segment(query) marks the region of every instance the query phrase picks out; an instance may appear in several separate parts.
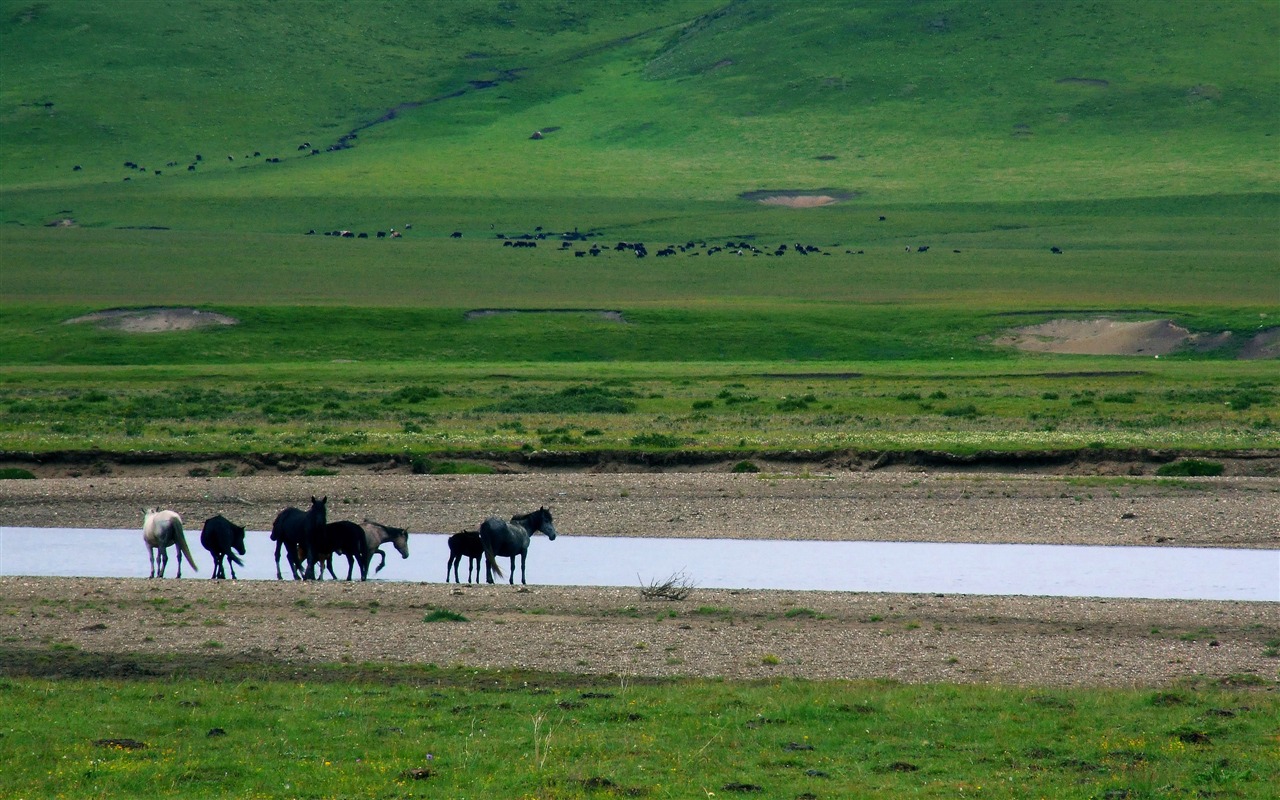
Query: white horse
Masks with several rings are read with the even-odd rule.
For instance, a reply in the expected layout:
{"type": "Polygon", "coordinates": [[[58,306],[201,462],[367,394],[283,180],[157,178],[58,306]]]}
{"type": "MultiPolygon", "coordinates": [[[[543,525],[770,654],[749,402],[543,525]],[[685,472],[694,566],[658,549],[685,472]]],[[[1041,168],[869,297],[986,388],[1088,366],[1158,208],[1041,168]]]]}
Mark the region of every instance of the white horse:
{"type": "Polygon", "coordinates": [[[149,560],[151,567],[151,578],[163,577],[168,562],[167,547],[176,546],[178,552],[177,577],[181,579],[181,565],[184,554],[193,569],[197,569],[186,541],[182,521],[179,514],[171,510],[160,510],[153,508],[144,509],[143,538],[148,550],[149,560]]]}

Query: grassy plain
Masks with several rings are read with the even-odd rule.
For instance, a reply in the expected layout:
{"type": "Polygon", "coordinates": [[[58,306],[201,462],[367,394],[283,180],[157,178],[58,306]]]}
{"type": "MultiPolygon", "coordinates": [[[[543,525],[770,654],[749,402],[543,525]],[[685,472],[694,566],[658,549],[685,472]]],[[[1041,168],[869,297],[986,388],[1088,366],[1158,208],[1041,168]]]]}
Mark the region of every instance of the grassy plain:
{"type": "MultiPolygon", "coordinates": [[[[736,795],[846,797],[1202,797],[1267,798],[1277,777],[1272,737],[1278,704],[1267,692],[1203,684],[1157,690],[1047,689],[970,686],[904,686],[891,682],[802,682],[636,681],[513,671],[500,673],[421,666],[337,665],[277,674],[218,658],[215,628],[203,666],[140,662],[142,671],[177,669],[179,675],[162,680],[0,679],[0,725],[8,754],[3,785],[28,796],[287,797],[510,797],[577,798],[608,796],[689,797],[736,795]]],[[[60,654],[69,663],[96,659],[73,651],[60,654]]]]}
{"type": "Polygon", "coordinates": [[[991,344],[1005,328],[1060,317],[1168,318],[1197,332],[1253,333],[1280,316],[1280,197],[1274,131],[1280,72],[1272,50],[1280,22],[1268,3],[1135,3],[1120,11],[1091,3],[1007,4],[959,11],[945,3],[721,3],[698,1],[454,3],[426,13],[415,3],[350,4],[321,15],[308,3],[156,9],[149,3],[4,2],[0,6],[5,78],[0,90],[0,185],[2,449],[423,450],[506,448],[1023,448],[1105,446],[1220,448],[1274,446],[1276,383],[1265,368],[1232,362],[1236,348],[1162,361],[1018,354],[991,344]],[[189,305],[239,318],[233,327],[140,336],[61,322],[89,310],[189,305]],[[510,394],[557,395],[578,387],[626,397],[626,412],[572,407],[496,411],[510,394]],[[496,237],[567,231],[589,234],[604,254],[577,259],[551,236],[536,249],[504,248],[496,237]],[[844,201],[811,210],[761,205],[740,196],[760,189],[831,191],[844,201]],[[610,248],[616,242],[736,244],[716,254],[637,258],[610,248]],[[588,313],[508,315],[468,320],[463,312],[481,308],[619,310],[625,324],[588,313]],[[800,241],[830,255],[732,255],[745,244],[764,251],[800,241]],[[369,232],[368,241],[303,234],[342,229],[369,232]],[[400,393],[417,386],[430,392],[407,404],[400,393]]]}

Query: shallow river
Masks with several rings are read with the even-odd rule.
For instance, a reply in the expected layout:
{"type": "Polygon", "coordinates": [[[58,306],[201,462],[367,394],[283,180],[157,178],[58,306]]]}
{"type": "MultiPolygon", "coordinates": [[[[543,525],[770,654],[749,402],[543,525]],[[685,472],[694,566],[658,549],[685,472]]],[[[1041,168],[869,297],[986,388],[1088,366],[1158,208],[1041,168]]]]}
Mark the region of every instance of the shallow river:
{"type": "MultiPolygon", "coordinates": [[[[528,558],[527,574],[530,584],[634,587],[663,581],[678,573],[696,587],[884,592],[1280,601],[1280,551],[1202,548],[738,540],[561,536],[554,541],[535,536],[528,558]]],[[[111,577],[147,577],[150,569],[140,531],[0,527],[0,575],[111,577]]],[[[413,534],[410,540],[410,558],[404,559],[388,544],[386,568],[375,577],[384,581],[443,582],[448,552],[445,534],[413,534]]],[[[275,579],[274,547],[266,532],[249,531],[245,564],[236,574],[245,579],[275,579]]],[[[209,576],[213,559],[198,545],[199,530],[189,540],[201,577],[209,576]]],[[[346,558],[334,559],[339,577],[345,577],[346,558]]],[[[176,560],[171,556],[167,576],[176,574],[176,560]]],[[[511,560],[502,557],[498,563],[507,572],[511,560]]],[[[458,572],[466,582],[466,558],[458,572]]],[[[183,577],[193,576],[188,564],[183,577]]]]}

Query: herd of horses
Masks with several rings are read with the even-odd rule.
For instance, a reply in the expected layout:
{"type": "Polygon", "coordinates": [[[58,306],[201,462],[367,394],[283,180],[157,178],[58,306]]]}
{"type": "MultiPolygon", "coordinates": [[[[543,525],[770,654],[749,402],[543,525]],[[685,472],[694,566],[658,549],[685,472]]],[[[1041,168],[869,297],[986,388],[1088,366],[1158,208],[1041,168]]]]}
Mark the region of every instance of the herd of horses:
{"type": "MultiPolygon", "coordinates": [[[[327,497],[312,498],[308,510],[288,506],[275,517],[270,537],[275,543],[276,578],[283,581],[282,552],[294,580],[323,580],[326,570],[334,581],[333,557],[346,556],[348,568],[347,581],[353,580],[354,568],[359,565],[360,579],[366,582],[374,555],[382,556],[374,574],[385,568],[386,558],[380,546],[391,543],[404,559],[409,556],[408,530],[375,522],[327,521],[327,497]]],[[[495,558],[510,557],[510,584],[514,584],[516,556],[520,558],[521,582],[525,583],[525,562],[532,535],[541,532],[553,541],[557,535],[551,512],[546,507],[506,520],[496,517],[487,518],[476,531],[463,531],[448,537],[449,557],[446,567],[446,583],[451,571],[455,582],[461,583],[458,571],[462,557],[468,558],[468,583],[480,580],[480,563],[483,558],[488,583],[494,583],[494,575],[505,577],[495,558]]],[[[184,556],[193,570],[197,568],[186,541],[182,519],[176,511],[150,508],[144,510],[143,538],[148,550],[152,578],[163,578],[169,561],[168,548],[173,547],[177,558],[177,575],[180,579],[184,556]]],[[[235,565],[245,566],[239,556],[245,555],[245,529],[220,514],[205,520],[199,541],[214,559],[211,579],[225,579],[227,569],[236,580],[235,565]]]]}

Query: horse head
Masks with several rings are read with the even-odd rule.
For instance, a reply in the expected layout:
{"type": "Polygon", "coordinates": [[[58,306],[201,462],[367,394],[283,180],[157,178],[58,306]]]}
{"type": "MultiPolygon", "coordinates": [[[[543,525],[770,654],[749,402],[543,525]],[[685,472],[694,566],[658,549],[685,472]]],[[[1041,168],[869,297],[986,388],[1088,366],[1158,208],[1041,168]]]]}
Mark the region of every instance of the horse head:
{"type": "Polygon", "coordinates": [[[543,532],[549,540],[554,540],[558,534],[554,526],[552,515],[549,509],[542,507],[535,514],[537,521],[534,530],[543,532]]]}
{"type": "Polygon", "coordinates": [[[403,558],[408,558],[409,554],[408,541],[408,530],[386,526],[382,526],[390,538],[391,543],[403,558]]]}
{"type": "Polygon", "coordinates": [[[327,501],[327,495],[317,500],[313,495],[311,498],[311,506],[307,513],[308,519],[318,520],[318,525],[322,526],[326,523],[327,517],[326,505],[327,501]]]}

